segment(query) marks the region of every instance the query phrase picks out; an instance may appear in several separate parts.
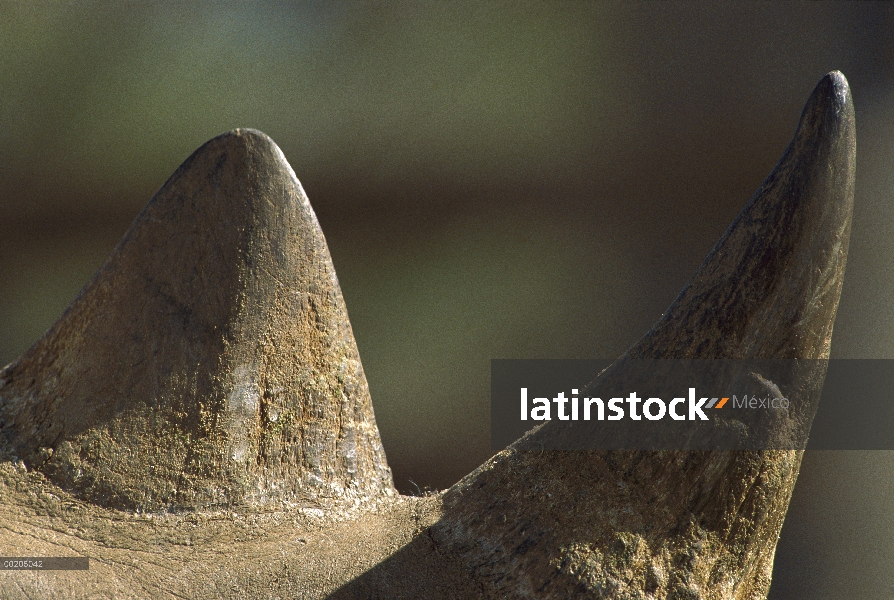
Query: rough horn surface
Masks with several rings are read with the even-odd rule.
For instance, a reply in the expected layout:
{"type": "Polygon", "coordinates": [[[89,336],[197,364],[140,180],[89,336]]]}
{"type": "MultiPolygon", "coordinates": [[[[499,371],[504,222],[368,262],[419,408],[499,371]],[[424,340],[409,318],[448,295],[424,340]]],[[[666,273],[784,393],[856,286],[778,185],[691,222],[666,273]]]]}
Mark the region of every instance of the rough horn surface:
{"type": "MultiPolygon", "coordinates": [[[[607,451],[565,452],[541,450],[566,430],[560,421],[550,421],[500,453],[445,493],[445,517],[432,529],[438,545],[461,556],[484,588],[497,595],[545,598],[633,598],[637,597],[734,599],[765,598],[769,588],[775,548],[800,465],[802,452],[791,450],[739,451],[607,451]]],[[[846,79],[837,71],[822,78],[804,109],[795,137],[775,168],[710,253],[692,280],[656,325],[612,368],[623,371],[625,360],[638,358],[707,359],[827,359],[844,273],[851,221],[855,167],[855,130],[853,106],[846,79]]],[[[817,400],[825,372],[825,361],[810,361],[816,368],[806,370],[799,382],[817,400]]],[[[813,413],[802,415],[809,426],[813,413]]]]}
{"type": "MultiPolygon", "coordinates": [[[[305,506],[263,511],[250,504],[239,510],[144,514],[100,507],[60,488],[21,461],[0,462],[0,527],[6,555],[37,556],[79,555],[92,557],[88,572],[0,572],[0,591],[9,598],[109,596],[163,597],[428,598],[760,598],[766,596],[775,546],[801,459],[798,451],[730,452],[541,452],[539,443],[563,432],[555,421],[523,437],[443,494],[419,499],[385,495],[352,509],[342,506],[324,511],[305,506]]],[[[845,78],[834,72],[821,80],[805,109],[796,136],[779,163],[660,322],[611,368],[622,372],[625,360],[639,357],[692,358],[826,358],[845,265],[853,192],[855,144],[853,107],[845,78]]],[[[21,424],[8,426],[10,446],[42,457],[45,442],[21,424]]],[[[35,381],[53,381],[49,367],[31,367],[35,381]]],[[[4,373],[4,382],[36,353],[33,349],[4,373]]],[[[804,385],[819,385],[824,374],[813,371],[804,385]]],[[[15,413],[34,401],[18,399],[15,413]]],[[[207,355],[195,355],[191,364],[208,361],[207,355]]],[[[37,383],[19,383],[22,389],[38,389],[37,383]]],[[[383,458],[372,473],[385,473],[383,458]]],[[[212,484],[222,475],[209,472],[212,484]]]]}
{"type": "Polygon", "coordinates": [[[5,450],[62,487],[99,505],[133,509],[204,507],[283,500],[302,501],[323,497],[352,499],[393,493],[393,486],[376,426],[367,385],[326,242],[306,195],[279,148],[264,134],[251,130],[236,130],[209,141],[188,158],[143,210],[105,264],[46,335],[0,375],[0,438],[5,450]]]}

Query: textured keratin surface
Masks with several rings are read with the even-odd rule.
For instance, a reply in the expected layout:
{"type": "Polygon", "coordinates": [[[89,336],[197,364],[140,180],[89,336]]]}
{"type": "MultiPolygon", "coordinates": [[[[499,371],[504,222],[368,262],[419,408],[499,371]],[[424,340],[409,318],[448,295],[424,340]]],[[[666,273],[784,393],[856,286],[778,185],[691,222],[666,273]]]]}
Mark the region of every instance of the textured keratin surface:
{"type": "MultiPolygon", "coordinates": [[[[444,493],[423,499],[395,496],[347,316],[322,234],[299,184],[278,149],[264,134],[244,130],[222,135],[198,150],[157,194],[90,285],[42,340],[0,375],[0,437],[6,457],[0,464],[0,528],[6,556],[90,556],[90,572],[0,572],[2,597],[114,597],[483,598],[753,599],[767,596],[775,547],[801,461],[800,451],[543,451],[567,432],[557,420],[533,430],[444,493]]],[[[628,358],[818,358],[791,383],[815,397],[822,384],[846,261],[854,186],[855,131],[852,101],[844,76],[834,72],[821,80],[806,106],[794,139],[779,163],[660,321],[594,384],[593,392],[609,377],[624,377],[628,358]]],[[[795,441],[807,435],[816,402],[799,408],[798,427],[777,433],[795,441]]]]}
{"type": "Polygon", "coordinates": [[[184,163],[149,203],[99,272],[44,338],[0,375],[0,428],[7,450],[60,485],[100,505],[125,508],[191,507],[340,496],[363,497],[392,492],[392,483],[374,419],[367,386],[335,273],[320,226],[297,179],[277,146],[260,131],[237,130],[209,141],[184,163]]]}
{"type": "MultiPolygon", "coordinates": [[[[439,543],[460,553],[487,587],[497,592],[542,598],[594,597],[634,598],[646,593],[659,598],[764,598],[769,588],[774,552],[800,464],[800,451],[552,452],[540,449],[567,431],[562,421],[552,421],[522,438],[448,491],[445,498],[445,517],[435,529],[439,543]]],[[[614,376],[623,376],[625,358],[776,359],[827,359],[843,278],[851,222],[855,161],[854,113],[846,79],[834,72],[819,83],[805,108],[796,135],[773,172],[749,202],[659,323],[610,368],[614,376]]],[[[825,372],[824,361],[812,361],[793,384],[817,399],[825,372]]],[[[815,401],[801,417],[808,427],[816,407],[815,401]]]]}

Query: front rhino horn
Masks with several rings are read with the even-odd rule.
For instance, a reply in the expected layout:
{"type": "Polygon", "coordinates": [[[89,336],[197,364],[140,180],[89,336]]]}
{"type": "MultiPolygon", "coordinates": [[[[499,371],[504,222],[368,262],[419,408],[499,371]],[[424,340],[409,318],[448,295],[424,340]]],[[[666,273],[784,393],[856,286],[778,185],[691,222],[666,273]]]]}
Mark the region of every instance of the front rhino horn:
{"type": "MultiPolygon", "coordinates": [[[[730,599],[767,597],[776,544],[801,462],[800,450],[735,451],[551,451],[563,430],[561,421],[549,421],[491,459],[445,494],[445,516],[432,532],[442,552],[458,554],[481,586],[496,597],[693,598],[730,599]]],[[[805,107],[795,137],[768,178],[751,199],[661,320],[612,367],[621,371],[631,359],[827,359],[844,274],[852,211],[855,165],[855,126],[852,100],[844,75],[833,71],[819,82],[805,107]]],[[[821,383],[826,363],[820,360],[822,373],[810,373],[821,383]]]]}
{"type": "Polygon", "coordinates": [[[206,143],[183,163],[138,217],[104,265],[52,328],[17,361],[0,373],[0,438],[7,453],[20,457],[61,486],[93,502],[116,508],[196,507],[285,500],[365,497],[394,494],[363,371],[339,286],[323,234],[302,187],[275,142],[260,132],[243,129],[226,133],[206,143]]]}

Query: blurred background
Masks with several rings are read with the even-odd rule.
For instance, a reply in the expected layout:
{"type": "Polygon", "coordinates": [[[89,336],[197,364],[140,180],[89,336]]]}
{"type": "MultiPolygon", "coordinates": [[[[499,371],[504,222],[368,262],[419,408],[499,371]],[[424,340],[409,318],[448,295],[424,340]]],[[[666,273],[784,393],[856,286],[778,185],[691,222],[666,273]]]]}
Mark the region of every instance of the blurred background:
{"type": "MultiPolygon", "coordinates": [[[[374,401],[378,423],[399,490],[444,489],[489,457],[489,371],[491,358],[612,358],[623,352],[656,321],[778,159],[794,132],[803,103],[824,73],[843,70],[854,93],[858,127],[858,178],[850,258],[833,344],[834,357],[894,359],[894,72],[894,6],[880,3],[685,3],[526,3],[514,2],[245,4],[9,2],[0,4],[0,365],[10,362],[41,336],[90,278],[146,202],[194,148],[235,126],[261,129],[278,142],[308,193],[331,248],[374,401]]],[[[807,454],[777,552],[771,598],[894,598],[894,452],[812,452],[807,454]]]]}

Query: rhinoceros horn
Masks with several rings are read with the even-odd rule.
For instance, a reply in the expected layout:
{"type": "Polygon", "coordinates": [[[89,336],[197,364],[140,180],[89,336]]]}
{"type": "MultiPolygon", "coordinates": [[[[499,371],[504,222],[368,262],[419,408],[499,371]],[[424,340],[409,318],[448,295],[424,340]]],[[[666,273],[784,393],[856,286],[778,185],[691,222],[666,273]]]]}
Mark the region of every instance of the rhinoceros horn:
{"type": "MultiPolygon", "coordinates": [[[[324,238],[307,198],[279,148],[264,133],[238,129],[205,143],[180,167],[146,207],[91,282],[41,340],[0,373],[0,522],[6,556],[87,556],[90,571],[0,572],[3,597],[151,596],[155,597],[452,598],[462,597],[763,599],[769,588],[775,547],[800,465],[799,450],[550,450],[563,428],[552,421],[530,432],[442,494],[411,498],[395,494],[349,320],[324,238]]],[[[640,358],[793,359],[827,359],[846,261],[854,191],[855,131],[853,106],[846,79],[835,71],[821,79],[804,109],[796,135],[778,163],[659,322],[611,367],[617,373],[640,358]]],[[[807,387],[818,395],[824,367],[805,374],[807,387]]]]}

